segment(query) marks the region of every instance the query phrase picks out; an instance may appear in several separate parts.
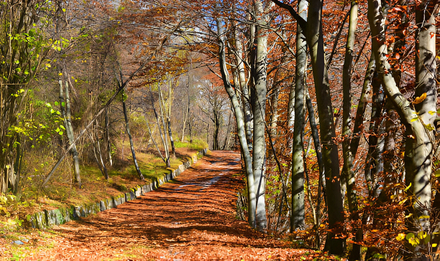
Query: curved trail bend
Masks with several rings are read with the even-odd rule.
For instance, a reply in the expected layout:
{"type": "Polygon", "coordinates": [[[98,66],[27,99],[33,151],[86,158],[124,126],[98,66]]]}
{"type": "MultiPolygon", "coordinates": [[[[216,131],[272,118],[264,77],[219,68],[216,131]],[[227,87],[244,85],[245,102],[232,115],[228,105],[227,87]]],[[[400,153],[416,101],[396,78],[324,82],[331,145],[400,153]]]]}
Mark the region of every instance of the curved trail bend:
{"type": "Polygon", "coordinates": [[[31,253],[25,259],[48,260],[193,260],[297,260],[306,251],[288,248],[286,243],[271,239],[251,229],[246,222],[237,220],[235,216],[236,191],[243,183],[236,174],[240,172],[240,155],[234,152],[214,151],[184,172],[174,180],[139,198],[93,216],[76,222],[72,222],[53,228],[59,233],[54,239],[55,247],[31,253]]]}

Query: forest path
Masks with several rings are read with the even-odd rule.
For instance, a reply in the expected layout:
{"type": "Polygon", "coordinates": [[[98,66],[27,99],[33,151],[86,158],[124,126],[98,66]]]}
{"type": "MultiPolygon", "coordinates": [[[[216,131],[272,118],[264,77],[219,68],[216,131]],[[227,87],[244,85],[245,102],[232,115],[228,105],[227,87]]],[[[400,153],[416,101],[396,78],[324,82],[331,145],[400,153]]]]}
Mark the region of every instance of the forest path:
{"type": "Polygon", "coordinates": [[[240,170],[240,155],[234,152],[214,151],[184,172],[174,180],[139,198],[93,216],[52,228],[58,234],[52,239],[56,242],[52,248],[47,248],[27,254],[25,259],[48,260],[238,260],[299,260],[306,250],[290,249],[287,243],[272,239],[251,229],[246,222],[235,219],[236,205],[236,192],[242,183],[237,174],[240,170]]]}

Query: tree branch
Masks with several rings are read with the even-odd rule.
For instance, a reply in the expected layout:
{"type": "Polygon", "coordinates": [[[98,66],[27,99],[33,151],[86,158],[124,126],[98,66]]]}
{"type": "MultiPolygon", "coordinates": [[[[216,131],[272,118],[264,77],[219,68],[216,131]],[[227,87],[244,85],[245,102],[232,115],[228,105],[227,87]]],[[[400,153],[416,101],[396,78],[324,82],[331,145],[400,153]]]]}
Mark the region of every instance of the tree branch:
{"type": "Polygon", "coordinates": [[[289,11],[289,12],[295,20],[296,19],[302,30],[305,31],[307,30],[307,21],[302,18],[294,9],[293,7],[287,4],[281,2],[277,0],[270,0],[278,6],[285,9],[289,11]]]}

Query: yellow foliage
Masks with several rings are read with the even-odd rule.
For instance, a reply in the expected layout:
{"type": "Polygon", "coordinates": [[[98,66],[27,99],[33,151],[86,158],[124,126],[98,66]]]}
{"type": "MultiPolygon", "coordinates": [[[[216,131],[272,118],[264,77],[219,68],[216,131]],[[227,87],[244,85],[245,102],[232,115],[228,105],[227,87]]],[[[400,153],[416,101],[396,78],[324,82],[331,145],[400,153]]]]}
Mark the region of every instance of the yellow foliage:
{"type": "Polygon", "coordinates": [[[424,93],[420,96],[415,98],[415,101],[414,99],[413,104],[418,104],[422,102],[426,99],[427,95],[427,93],[424,93]]]}

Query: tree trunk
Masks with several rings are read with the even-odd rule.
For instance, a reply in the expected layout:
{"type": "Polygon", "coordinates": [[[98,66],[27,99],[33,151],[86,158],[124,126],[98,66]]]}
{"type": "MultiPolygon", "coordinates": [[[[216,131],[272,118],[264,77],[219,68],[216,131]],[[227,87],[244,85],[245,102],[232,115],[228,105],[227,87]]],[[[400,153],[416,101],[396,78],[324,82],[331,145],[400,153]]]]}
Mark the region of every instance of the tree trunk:
{"type": "MultiPolygon", "coordinates": [[[[292,187],[291,232],[293,232],[297,229],[301,230],[305,230],[304,190],[304,148],[303,143],[304,121],[305,114],[304,105],[304,100],[305,76],[307,65],[307,46],[302,29],[299,25],[297,25],[296,48],[296,82],[294,91],[294,133],[293,140],[292,163],[292,187]]],[[[303,18],[307,17],[308,2],[305,0],[298,1],[298,12],[303,18]]],[[[291,122],[292,115],[289,113],[289,122],[291,122]]],[[[289,106],[288,111],[293,111],[289,106]]],[[[288,102],[290,106],[292,103],[288,102]]]]}
{"type": "Polygon", "coordinates": [[[136,157],[133,143],[132,136],[130,132],[129,123],[126,106],[124,94],[124,92],[123,91],[122,100],[123,112],[125,121],[126,129],[128,136],[130,144],[130,148],[132,153],[133,161],[134,164],[139,177],[143,182],[144,178],[144,177],[140,170],[136,157]]]}
{"type": "Polygon", "coordinates": [[[345,240],[339,238],[335,238],[334,234],[340,232],[341,225],[344,221],[339,169],[339,161],[337,145],[334,143],[335,133],[335,127],[333,117],[332,100],[325,61],[321,14],[322,10],[322,0],[311,2],[309,8],[306,37],[311,56],[314,80],[318,106],[318,110],[320,122],[320,129],[322,144],[323,162],[325,167],[327,196],[329,227],[333,232],[329,232],[327,239],[328,250],[333,254],[342,255],[344,251],[345,240]]]}
{"type": "MultiPolygon", "coordinates": [[[[406,182],[409,187],[407,193],[415,199],[410,210],[413,214],[408,220],[410,230],[416,235],[430,232],[430,219],[431,185],[430,180],[432,172],[431,160],[432,152],[432,135],[429,130],[435,117],[437,96],[436,91],[435,68],[435,36],[435,25],[432,7],[425,1],[420,2],[416,8],[416,21],[419,28],[417,32],[416,57],[421,56],[416,61],[416,94],[421,100],[413,110],[411,104],[402,94],[397,86],[388,62],[387,47],[385,43],[385,17],[383,13],[381,0],[369,0],[368,16],[371,30],[373,36],[373,49],[379,70],[384,72],[382,78],[386,93],[392,102],[407,130],[407,139],[405,155],[406,182]],[[426,98],[422,98],[426,94],[426,98]]],[[[413,250],[412,259],[425,258],[428,245],[423,239],[419,239],[421,243],[413,250]]]]}
{"type": "Polygon", "coordinates": [[[167,126],[164,119],[165,117],[164,113],[165,109],[165,103],[164,105],[163,95],[161,89],[160,84],[157,84],[158,88],[159,98],[159,107],[160,117],[162,121],[163,131],[164,137],[163,142],[164,140],[164,147],[167,163],[166,161],[166,166],[169,167],[170,167],[170,157],[168,141],[167,130],[167,126]]]}
{"type": "Polygon", "coordinates": [[[265,134],[266,130],[265,117],[266,105],[267,83],[267,54],[268,56],[267,45],[268,35],[266,27],[268,25],[266,19],[261,1],[254,1],[257,22],[256,39],[256,48],[254,60],[255,62],[254,70],[252,74],[254,81],[254,85],[251,91],[251,99],[253,115],[254,116],[253,123],[253,172],[255,181],[255,185],[257,189],[256,202],[256,222],[255,227],[260,231],[264,231],[267,226],[265,194],[265,189],[266,181],[265,177],[266,159],[266,147],[265,134]]]}
{"type": "MultiPolygon", "coordinates": [[[[235,30],[235,34],[236,54],[238,73],[241,93],[241,101],[243,105],[243,111],[245,123],[245,127],[248,150],[251,151],[252,149],[252,133],[253,119],[252,110],[250,104],[249,85],[246,80],[246,74],[244,57],[243,52],[243,45],[238,30],[235,30]]],[[[253,44],[253,40],[252,39],[255,35],[255,25],[251,24],[250,27],[251,40],[250,43],[253,44]]]]}
{"type": "MultiPolygon", "coordinates": [[[[319,134],[312,102],[307,88],[305,88],[306,100],[306,104],[308,112],[309,118],[315,150],[316,152],[319,171],[319,185],[318,194],[320,195],[321,190],[322,190],[325,201],[325,205],[327,205],[326,200],[326,192],[325,194],[326,189],[325,174],[325,170],[322,157],[322,148],[320,143],[319,134]]],[[[319,195],[318,197],[318,202],[317,213],[319,213],[320,197],[319,195]]]]}
{"type": "Polygon", "coordinates": [[[106,138],[107,152],[110,166],[113,166],[112,154],[112,150],[111,146],[110,137],[109,118],[109,116],[108,114],[109,108],[107,108],[105,114],[105,125],[106,131],[105,129],[106,138]]]}
{"type": "MultiPolygon", "coordinates": [[[[102,166],[104,173],[103,173],[107,181],[109,178],[109,176],[107,168],[105,164],[104,159],[102,155],[102,153],[99,140],[99,136],[97,136],[96,139],[96,144],[98,155],[99,155],[100,163],[102,166]]],[[[96,123],[97,127],[98,127],[98,122],[97,125],[96,123]]]]}
{"type": "MultiPolygon", "coordinates": [[[[342,143],[344,163],[341,177],[341,181],[346,183],[348,202],[351,220],[355,223],[359,220],[359,215],[357,214],[358,208],[357,201],[357,197],[355,189],[355,174],[353,168],[354,155],[352,154],[351,143],[351,138],[352,134],[351,129],[351,102],[352,98],[351,91],[351,78],[352,74],[353,52],[355,37],[355,32],[357,27],[358,11],[358,5],[356,1],[352,1],[351,6],[349,20],[349,24],[343,69],[343,120],[342,125],[343,145],[342,143]]],[[[355,232],[356,235],[355,242],[359,242],[359,244],[354,243],[350,255],[350,260],[360,260],[361,251],[362,233],[360,229],[355,232]]]]}
{"type": "Polygon", "coordinates": [[[172,135],[171,122],[170,117],[167,117],[167,123],[169,136],[172,150],[172,154],[174,159],[176,158],[176,153],[174,141],[172,135]]]}
{"type": "Polygon", "coordinates": [[[18,142],[16,149],[17,153],[16,155],[16,159],[14,164],[15,176],[15,181],[12,187],[14,195],[16,195],[20,194],[21,189],[20,184],[21,172],[21,168],[23,160],[23,155],[24,153],[22,147],[20,136],[18,134],[17,138],[17,142],[18,142]]]}
{"type": "Polygon", "coordinates": [[[218,112],[214,111],[214,126],[213,143],[213,150],[219,150],[219,140],[220,122],[219,117],[220,112],[218,112]]]}
{"type": "MultiPolygon", "coordinates": [[[[153,94],[152,95],[151,85],[150,88],[150,97],[151,105],[153,109],[154,114],[156,119],[156,123],[158,127],[160,136],[161,138],[165,153],[165,156],[161,158],[164,160],[164,161],[167,167],[170,167],[170,161],[169,159],[170,157],[166,140],[166,130],[165,125],[161,126],[160,119],[159,115],[158,115],[154,105],[153,94]]],[[[159,98],[159,104],[160,102],[160,96],[159,98]]]]}
{"type": "Polygon", "coordinates": [[[190,90],[192,82],[191,80],[190,73],[191,69],[192,71],[192,59],[190,56],[190,61],[188,73],[188,83],[187,102],[187,107],[183,114],[183,124],[182,131],[181,142],[183,142],[185,138],[185,131],[187,122],[189,118],[190,108],[190,90]]]}
{"type": "MultiPolygon", "coordinates": [[[[70,100],[68,83],[65,81],[65,95],[63,92],[63,83],[62,79],[59,80],[60,92],[60,109],[63,117],[67,136],[70,144],[74,142],[75,138],[74,137],[73,128],[71,123],[70,100]]],[[[71,150],[71,153],[73,157],[74,167],[75,179],[78,184],[78,187],[81,188],[81,179],[79,165],[79,159],[77,150],[74,144],[71,150]]]]}
{"type": "Polygon", "coordinates": [[[238,134],[242,155],[244,160],[247,179],[248,199],[248,222],[253,228],[256,218],[255,214],[256,206],[256,193],[254,177],[253,175],[252,160],[247,141],[245,125],[245,119],[236,94],[233,87],[230,82],[226,61],[226,45],[225,41],[224,30],[221,19],[217,17],[216,21],[217,29],[217,35],[219,43],[219,63],[221,74],[225,89],[230,99],[234,109],[237,126],[237,136],[238,134]]]}
{"type": "Polygon", "coordinates": [[[170,121],[171,116],[172,100],[173,100],[172,95],[172,83],[170,79],[170,84],[168,88],[168,108],[167,119],[167,123],[170,141],[172,150],[172,154],[174,159],[176,158],[176,153],[174,141],[172,134],[171,123],[171,119],[170,121]]]}

